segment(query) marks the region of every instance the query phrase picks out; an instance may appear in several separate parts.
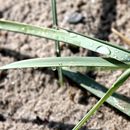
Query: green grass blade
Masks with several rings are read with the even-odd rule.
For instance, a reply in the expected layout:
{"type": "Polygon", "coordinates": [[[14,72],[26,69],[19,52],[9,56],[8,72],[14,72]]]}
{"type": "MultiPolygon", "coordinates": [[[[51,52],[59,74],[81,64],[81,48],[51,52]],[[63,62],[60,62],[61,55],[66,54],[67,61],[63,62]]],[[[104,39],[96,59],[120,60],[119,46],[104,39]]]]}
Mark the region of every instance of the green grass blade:
{"type": "Polygon", "coordinates": [[[53,24],[55,27],[58,26],[57,14],[56,1],[57,0],[51,0],[51,4],[52,14],[53,20],[53,24]]]}
{"type": "MultiPolygon", "coordinates": [[[[69,78],[80,86],[82,87],[96,96],[100,98],[102,98],[104,96],[108,89],[102,85],[101,85],[89,77],[78,72],[73,71],[67,68],[64,68],[63,70],[63,74],[69,78]]],[[[130,116],[130,102],[129,98],[124,96],[117,93],[115,93],[107,99],[106,102],[109,103],[109,104],[117,109],[127,115],[130,116]]]]}
{"type": "Polygon", "coordinates": [[[85,67],[88,66],[93,67],[91,66],[96,67],[104,67],[119,68],[117,69],[122,68],[128,68],[130,67],[130,63],[121,62],[114,59],[109,58],[93,57],[51,57],[47,58],[41,58],[31,59],[20,61],[16,61],[18,62],[11,63],[2,67],[0,67],[0,69],[4,69],[19,68],[37,67],[66,67],[66,66],[70,67],[74,66],[78,67],[76,66],[81,66],[85,67]]]}
{"type": "Polygon", "coordinates": [[[127,69],[116,81],[112,86],[105,94],[93,107],[81,120],[81,122],[80,120],[78,124],[77,122],[77,125],[71,130],[78,130],[83,126],[85,122],[87,122],[90,118],[99,108],[114,92],[127,80],[130,75],[130,69],[127,69]]]}
{"type": "MultiPolygon", "coordinates": [[[[53,23],[53,28],[56,29],[57,29],[58,25],[57,14],[56,1],[57,0],[51,0],[51,7],[52,11],[53,23]]],[[[60,52],[61,54],[60,49],[59,41],[55,41],[56,46],[55,44],[56,55],[59,57],[61,55],[60,52]]]]}
{"type": "Polygon", "coordinates": [[[72,32],[62,29],[53,29],[42,27],[41,27],[30,25],[15,22],[4,20],[0,20],[0,29],[7,30],[11,31],[16,32],[27,34],[35,36],[42,37],[54,40],[65,42],[71,44],[88,49],[96,52],[101,53],[107,56],[117,59],[121,61],[130,61],[130,51],[124,49],[120,47],[113,44],[111,44],[107,42],[92,38],[85,36],[72,32]]]}
{"type": "MultiPolygon", "coordinates": [[[[53,28],[57,29],[58,23],[57,14],[56,1],[57,0],[51,0],[51,6],[53,21],[53,28]]],[[[57,57],[60,57],[61,56],[60,45],[59,41],[55,41],[55,52],[57,57]]],[[[63,85],[63,81],[62,68],[58,67],[57,71],[58,69],[58,74],[60,86],[62,86],[63,85]]]]}

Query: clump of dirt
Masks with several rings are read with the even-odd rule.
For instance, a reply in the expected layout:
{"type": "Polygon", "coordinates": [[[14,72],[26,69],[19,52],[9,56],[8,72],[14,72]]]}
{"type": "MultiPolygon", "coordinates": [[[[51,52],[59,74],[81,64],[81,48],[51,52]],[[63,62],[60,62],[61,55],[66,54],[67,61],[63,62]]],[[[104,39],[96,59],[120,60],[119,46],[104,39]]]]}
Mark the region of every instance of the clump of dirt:
{"type": "MultiPolygon", "coordinates": [[[[63,87],[59,87],[57,77],[54,71],[50,68],[45,68],[41,69],[37,68],[31,69],[9,70],[0,72],[0,130],[17,130],[15,129],[25,130],[31,129],[32,130],[71,130],[75,125],[91,108],[97,101],[98,99],[85,90],[65,79],[65,84],[63,87]]],[[[72,1],[68,0],[57,0],[57,6],[59,26],[63,28],[70,29],[77,32],[94,37],[114,42],[129,49],[128,45],[122,43],[122,42],[115,34],[111,33],[111,27],[116,27],[121,32],[128,36],[130,31],[129,29],[130,25],[129,21],[130,17],[129,13],[130,9],[129,1],[125,0],[97,0],[93,1],[79,0],[72,1]],[[77,21],[75,24],[67,22],[71,14],[78,13],[81,16],[85,19],[77,21]]],[[[32,58],[41,57],[49,57],[55,55],[54,42],[49,40],[5,31],[0,31],[0,66],[15,61],[32,58]]],[[[0,0],[0,18],[38,25],[41,26],[52,27],[52,21],[50,1],[44,0],[0,0]]],[[[85,130],[90,130],[94,129],[99,130],[130,130],[130,123],[128,117],[127,117],[107,104],[105,104],[99,110],[82,129],[85,130]]],[[[103,72],[105,71],[96,72],[93,78],[108,87],[112,86],[111,85],[122,72],[123,71],[111,71],[103,72]]],[[[79,56],[98,55],[82,48],[76,48],[63,43],[61,42],[62,56],[68,56],[77,55],[79,56]]],[[[120,93],[130,97],[130,91],[129,81],[119,90],[120,93]]],[[[87,72],[89,76],[93,77],[93,72],[87,72]]]]}

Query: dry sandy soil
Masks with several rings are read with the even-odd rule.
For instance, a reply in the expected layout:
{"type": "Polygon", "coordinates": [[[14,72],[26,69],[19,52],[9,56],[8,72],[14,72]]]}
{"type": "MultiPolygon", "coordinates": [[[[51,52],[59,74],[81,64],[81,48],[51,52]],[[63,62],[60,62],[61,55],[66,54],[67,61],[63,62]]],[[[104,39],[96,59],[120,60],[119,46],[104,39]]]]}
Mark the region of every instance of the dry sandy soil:
{"type": "MultiPolygon", "coordinates": [[[[36,69],[12,70],[4,71],[0,72],[0,130],[71,130],[75,125],[83,116],[98,100],[98,99],[85,90],[80,88],[79,86],[71,82],[67,79],[65,79],[65,84],[62,88],[58,86],[57,76],[51,68],[36,69]]],[[[115,27],[121,32],[130,38],[130,4],[129,0],[87,0],[57,0],[57,6],[59,26],[68,29],[90,36],[114,42],[128,49],[130,48],[120,40],[116,35],[111,32],[111,27],[115,27]],[[85,18],[77,24],[71,24],[67,21],[74,12],[78,12],[85,18]]],[[[54,46],[54,42],[46,39],[36,38],[31,36],[27,36],[10,32],[0,31],[0,66],[15,61],[32,58],[40,57],[55,56],[54,46]]],[[[0,18],[43,26],[52,27],[52,22],[50,0],[0,0],[0,18]]],[[[100,109],[85,125],[81,130],[130,130],[130,118],[105,103],[100,109]]],[[[108,87],[112,84],[121,73],[120,69],[119,71],[108,71],[84,72],[88,75],[108,87]]],[[[62,43],[62,56],[81,55],[79,56],[95,55],[94,53],[81,48],[74,48],[62,43]]],[[[127,96],[130,97],[130,90],[129,79],[127,82],[118,92],[127,96]]]]}

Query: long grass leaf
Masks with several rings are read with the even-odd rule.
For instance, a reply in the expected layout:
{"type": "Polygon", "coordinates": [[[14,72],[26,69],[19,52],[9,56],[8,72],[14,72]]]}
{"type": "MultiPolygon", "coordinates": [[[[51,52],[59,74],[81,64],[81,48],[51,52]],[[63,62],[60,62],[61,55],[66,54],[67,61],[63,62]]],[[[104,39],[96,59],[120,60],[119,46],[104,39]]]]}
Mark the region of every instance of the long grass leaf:
{"type": "Polygon", "coordinates": [[[35,36],[42,37],[54,40],[61,41],[75,45],[81,47],[97,52],[113,58],[117,59],[121,61],[130,61],[130,51],[124,49],[120,47],[113,44],[111,44],[108,42],[85,36],[72,32],[71,32],[67,30],[61,29],[59,28],[58,30],[56,29],[41,27],[36,26],[32,25],[24,24],[11,21],[4,20],[0,20],[0,29],[16,32],[27,34],[35,36]]]}
{"type": "Polygon", "coordinates": [[[117,69],[122,68],[128,68],[130,67],[130,63],[121,62],[111,58],[92,57],[51,57],[47,58],[41,58],[31,59],[20,61],[19,61],[12,63],[6,65],[2,67],[0,67],[0,69],[4,69],[19,68],[37,67],[63,67],[82,66],[87,67],[85,66],[96,67],[104,67],[119,68],[117,69]]]}

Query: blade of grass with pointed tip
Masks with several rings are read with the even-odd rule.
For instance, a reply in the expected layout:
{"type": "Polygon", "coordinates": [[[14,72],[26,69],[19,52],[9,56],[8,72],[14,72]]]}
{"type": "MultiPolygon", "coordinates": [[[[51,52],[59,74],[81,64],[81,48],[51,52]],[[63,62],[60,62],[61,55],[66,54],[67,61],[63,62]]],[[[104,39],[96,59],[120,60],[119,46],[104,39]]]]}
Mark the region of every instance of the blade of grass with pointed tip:
{"type": "Polygon", "coordinates": [[[93,67],[91,66],[96,67],[104,67],[119,68],[117,69],[122,68],[128,68],[130,67],[130,63],[121,62],[111,58],[92,57],[51,57],[47,58],[41,58],[31,59],[20,61],[19,61],[12,63],[6,65],[2,67],[0,67],[0,69],[4,69],[19,68],[37,67],[64,67],[81,66],[85,67],[88,66],[93,67]]]}
{"type": "MultiPolygon", "coordinates": [[[[127,69],[115,82],[109,90],[104,94],[103,93],[101,98],[92,108],[81,120],[82,121],[79,121],[73,129],[74,130],[78,130],[82,127],[85,122],[89,120],[91,116],[95,113],[104,102],[109,99],[110,100],[110,96],[126,81],[130,75],[130,69],[127,69]]],[[[118,98],[117,99],[113,98],[116,100],[111,100],[113,102],[110,102],[116,106],[113,107],[117,106],[116,107],[118,106],[118,109],[126,114],[130,116],[130,103],[128,98],[127,102],[120,102],[118,98]],[[123,103],[122,105],[120,104],[123,103]]],[[[81,76],[79,76],[80,80],[79,80],[80,82],[79,83],[83,86],[81,87],[87,88],[83,85],[82,84],[86,81],[82,80],[81,82],[81,76]]],[[[74,77],[75,75],[72,76],[71,74],[71,77],[74,77]]],[[[89,81],[92,81],[92,80],[89,79],[89,81]]],[[[92,84],[93,83],[95,82],[92,82],[92,84]]],[[[91,82],[89,83],[90,84],[91,82]]],[[[99,92],[98,93],[99,95],[99,92]]]]}
{"type": "Polygon", "coordinates": [[[56,29],[41,27],[36,26],[32,25],[24,24],[16,22],[4,20],[0,20],[0,29],[16,32],[22,33],[35,36],[42,37],[54,40],[65,42],[71,44],[88,49],[105,55],[119,60],[122,61],[130,61],[130,51],[124,49],[120,47],[113,44],[108,43],[108,42],[85,36],[67,30],[61,29],[58,30],[56,29]]]}

